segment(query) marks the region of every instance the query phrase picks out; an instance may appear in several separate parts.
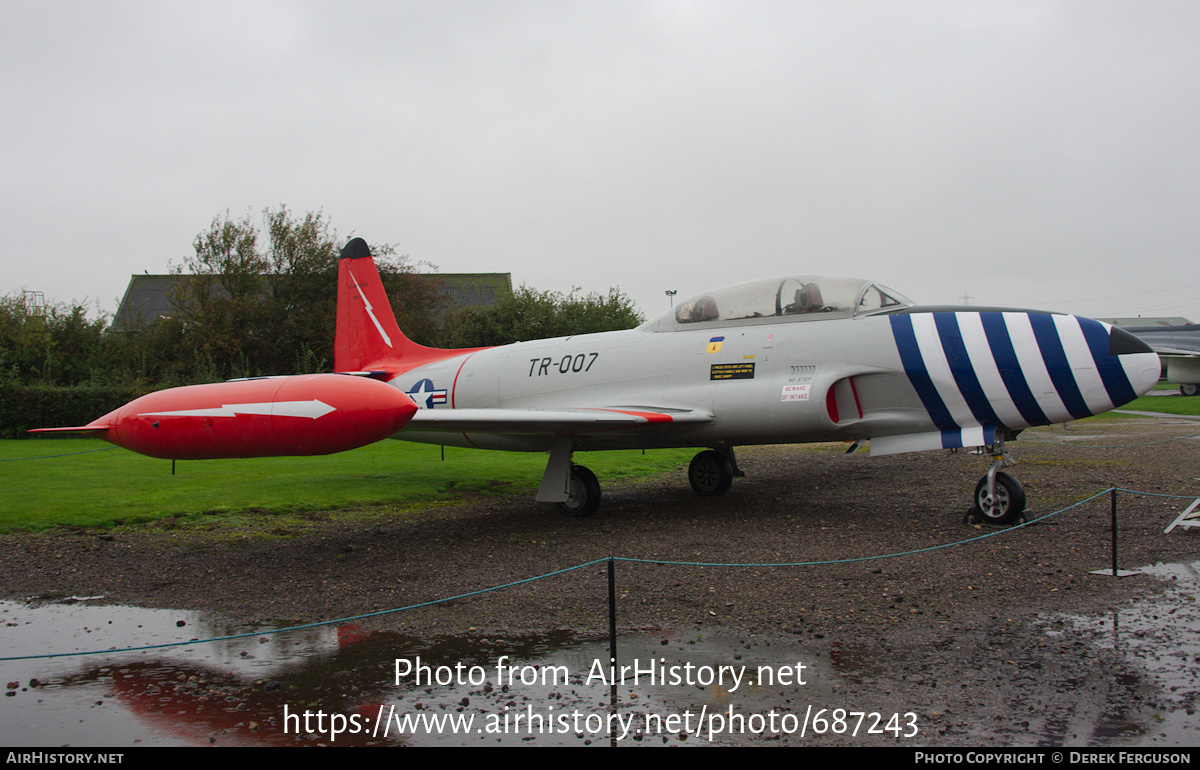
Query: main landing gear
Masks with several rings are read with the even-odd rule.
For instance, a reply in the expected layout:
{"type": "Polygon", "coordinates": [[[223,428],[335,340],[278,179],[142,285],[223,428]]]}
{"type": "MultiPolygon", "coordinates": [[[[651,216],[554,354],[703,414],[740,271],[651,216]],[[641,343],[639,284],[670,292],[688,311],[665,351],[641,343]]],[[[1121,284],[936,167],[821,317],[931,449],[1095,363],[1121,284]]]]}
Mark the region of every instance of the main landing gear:
{"type": "MultiPolygon", "coordinates": [[[[593,515],[599,507],[601,499],[601,487],[594,473],[585,467],[570,462],[573,445],[568,441],[561,441],[552,449],[546,472],[536,499],[545,502],[554,502],[560,513],[569,517],[580,518],[593,515]]],[[[689,467],[688,475],[691,486],[700,496],[717,496],[725,493],[730,488],[733,478],[745,474],[738,468],[732,447],[721,447],[700,452],[693,459],[689,467]]]]}
{"type": "Polygon", "coordinates": [[[601,499],[601,488],[595,474],[583,466],[575,464],[571,461],[575,441],[569,435],[557,438],[552,447],[542,481],[535,499],[540,502],[555,503],[561,514],[578,518],[590,516],[598,509],[601,499]]]}
{"type": "Polygon", "coordinates": [[[701,496],[717,496],[725,493],[730,487],[735,476],[744,476],[743,472],[738,469],[732,448],[724,447],[723,448],[706,450],[699,453],[691,461],[688,472],[689,481],[694,491],[701,496]]]}
{"type": "Polygon", "coordinates": [[[593,515],[598,508],[601,498],[601,490],[599,482],[593,472],[583,466],[572,464],[568,486],[568,496],[566,500],[556,503],[558,510],[566,516],[581,518],[593,515]]]}
{"type": "Polygon", "coordinates": [[[995,446],[989,448],[994,460],[987,474],[977,484],[968,518],[995,525],[1009,525],[1024,519],[1026,495],[1019,481],[1007,473],[999,470],[1004,464],[1012,462],[1005,451],[1003,437],[997,433],[995,446]]]}

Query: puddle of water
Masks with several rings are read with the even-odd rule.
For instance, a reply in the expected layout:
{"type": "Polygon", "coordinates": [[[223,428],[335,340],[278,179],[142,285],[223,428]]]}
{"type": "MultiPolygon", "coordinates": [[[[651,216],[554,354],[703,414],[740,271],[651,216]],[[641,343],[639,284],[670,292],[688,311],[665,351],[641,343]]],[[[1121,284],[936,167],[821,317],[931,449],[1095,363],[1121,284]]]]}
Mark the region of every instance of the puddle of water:
{"type": "MultiPolygon", "coordinates": [[[[537,637],[423,640],[392,632],[366,632],[353,627],[325,627],[180,647],[21,661],[0,661],[0,678],[7,686],[0,704],[0,746],[273,745],[397,745],[610,745],[615,735],[624,743],[732,743],[730,709],[744,720],[742,732],[770,727],[769,719],[792,719],[810,703],[833,701],[837,677],[825,652],[694,632],[628,635],[619,639],[617,664],[641,667],[629,672],[613,697],[606,641],[577,638],[566,632],[537,637]],[[764,682],[767,673],[784,681],[764,682]],[[704,724],[713,734],[696,734],[704,724]]],[[[0,649],[13,656],[149,645],[254,631],[219,625],[197,613],[80,604],[35,606],[0,601],[0,649]]]]}
{"type": "MultiPolygon", "coordinates": [[[[910,736],[901,722],[901,741],[1019,745],[1197,745],[1200,737],[1200,562],[1144,569],[1171,584],[1165,594],[1107,615],[1057,618],[1046,623],[1046,637],[1069,649],[1090,645],[1118,659],[1077,681],[1056,678],[1054,658],[1034,650],[1004,650],[1016,679],[1011,689],[993,694],[971,689],[996,687],[992,673],[936,667],[937,650],[846,649],[822,642],[781,643],[693,631],[632,634],[619,638],[618,665],[632,666],[614,695],[609,681],[607,640],[580,638],[564,631],[540,636],[422,639],[391,631],[324,627],[276,633],[222,624],[200,613],[70,603],[46,605],[0,602],[0,648],[5,656],[105,650],[93,655],[0,662],[0,745],[124,747],[142,745],[623,745],[769,743],[772,728],[796,737],[805,714],[866,702],[911,704],[921,721],[947,703],[952,714],[943,731],[910,736]],[[107,652],[110,648],[159,644],[249,632],[246,638],[132,652],[107,652]],[[1011,712],[1014,719],[974,718],[1011,712]]],[[[810,734],[806,742],[867,743],[882,739],[832,734],[828,720],[823,741],[810,734]]]]}
{"type": "MultiPolygon", "coordinates": [[[[1159,564],[1139,570],[1170,584],[1163,594],[1107,614],[1084,617],[1068,615],[1065,619],[1075,630],[1092,634],[1098,647],[1117,653],[1130,663],[1127,674],[1114,684],[1132,695],[1140,709],[1151,713],[1150,721],[1141,725],[1139,745],[1200,745],[1200,719],[1195,715],[1200,706],[1200,562],[1180,564],[1159,564]]],[[[1111,715],[1105,722],[1120,723],[1119,719],[1111,715]]]]}
{"type": "MultiPolygon", "coordinates": [[[[311,629],[280,636],[265,636],[131,653],[110,653],[20,661],[0,661],[0,682],[6,686],[0,704],[0,744],[12,746],[91,746],[192,745],[207,741],[207,732],[226,732],[241,722],[249,703],[236,697],[236,690],[281,667],[302,666],[309,657],[336,647],[336,631],[311,629]]],[[[0,601],[0,650],[8,657],[150,645],[243,633],[251,629],[218,624],[199,613],[112,606],[90,606],[77,602],[42,606],[0,601]]],[[[237,738],[226,742],[236,745],[255,744],[237,738]]]]}

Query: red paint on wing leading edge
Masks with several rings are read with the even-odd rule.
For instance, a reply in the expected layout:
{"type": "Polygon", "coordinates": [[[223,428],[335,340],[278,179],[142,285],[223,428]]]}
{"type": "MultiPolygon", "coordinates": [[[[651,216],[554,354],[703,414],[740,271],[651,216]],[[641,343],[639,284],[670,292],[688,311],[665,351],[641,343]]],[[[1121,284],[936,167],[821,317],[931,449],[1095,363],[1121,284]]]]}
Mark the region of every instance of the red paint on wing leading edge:
{"type": "Polygon", "coordinates": [[[658,412],[654,412],[633,410],[609,408],[601,408],[596,411],[605,411],[619,413],[642,418],[651,423],[668,423],[673,421],[672,416],[658,412]]]}

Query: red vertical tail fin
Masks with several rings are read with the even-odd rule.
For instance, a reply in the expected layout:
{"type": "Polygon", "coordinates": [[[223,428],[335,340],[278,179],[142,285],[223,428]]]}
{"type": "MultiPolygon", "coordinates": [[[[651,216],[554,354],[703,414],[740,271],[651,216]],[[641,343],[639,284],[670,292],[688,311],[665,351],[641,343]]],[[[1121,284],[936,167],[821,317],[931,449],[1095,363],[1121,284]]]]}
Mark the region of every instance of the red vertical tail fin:
{"type": "Polygon", "coordinates": [[[334,369],[340,372],[370,370],[372,365],[403,357],[407,347],[413,345],[400,330],[387,297],[368,245],[362,238],[353,238],[343,249],[339,263],[337,316],[336,321],[334,369]]]}
{"type": "Polygon", "coordinates": [[[334,366],[336,372],[381,371],[396,374],[418,365],[462,354],[474,349],[448,350],[425,347],[408,339],[400,329],[383,287],[382,281],[367,243],[362,238],[353,238],[344,248],[340,256],[334,366]]]}

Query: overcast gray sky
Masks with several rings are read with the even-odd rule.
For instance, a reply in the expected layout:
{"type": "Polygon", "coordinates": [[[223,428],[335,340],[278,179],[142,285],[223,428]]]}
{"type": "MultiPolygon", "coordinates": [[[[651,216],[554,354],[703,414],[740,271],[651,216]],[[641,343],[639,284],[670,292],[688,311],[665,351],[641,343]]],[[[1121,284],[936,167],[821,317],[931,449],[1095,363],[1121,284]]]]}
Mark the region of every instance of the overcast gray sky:
{"type": "Polygon", "coordinates": [[[651,316],[666,308],[665,289],[685,295],[747,279],[783,273],[837,273],[877,279],[920,301],[1037,307],[1093,315],[1184,315],[1200,322],[1200,3],[1022,0],[926,2],[427,1],[419,2],[2,2],[0,32],[0,173],[3,277],[0,293],[39,289],[51,301],[91,299],[112,312],[132,273],[163,273],[190,253],[193,238],[226,209],[237,217],[283,203],[297,213],[323,209],[340,233],[385,243],[448,272],[500,271],[539,289],[601,291],[618,285],[651,316]]]}

